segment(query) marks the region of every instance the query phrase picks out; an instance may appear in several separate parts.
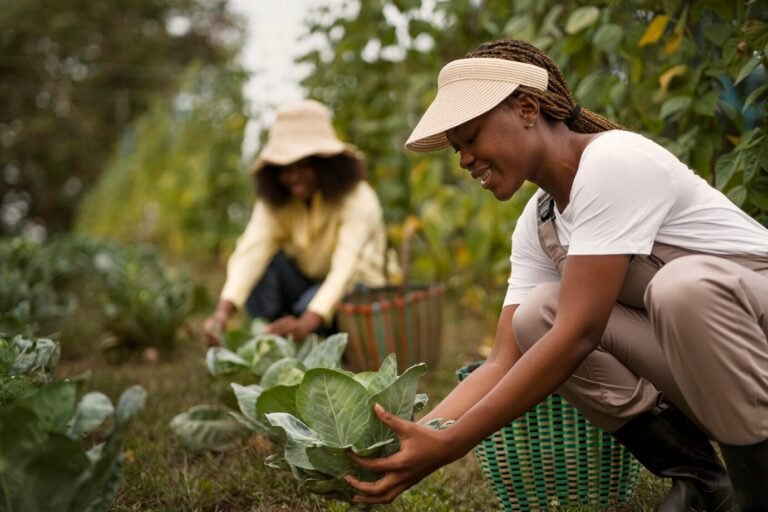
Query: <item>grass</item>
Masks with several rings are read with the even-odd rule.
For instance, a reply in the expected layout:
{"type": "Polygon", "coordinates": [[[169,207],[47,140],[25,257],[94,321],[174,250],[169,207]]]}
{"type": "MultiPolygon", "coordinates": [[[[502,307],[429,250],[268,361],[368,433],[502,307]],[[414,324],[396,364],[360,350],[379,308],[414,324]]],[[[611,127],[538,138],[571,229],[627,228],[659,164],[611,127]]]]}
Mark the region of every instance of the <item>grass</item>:
{"type": "MultiPolygon", "coordinates": [[[[321,498],[303,491],[290,474],[278,472],[263,465],[264,458],[277,450],[269,442],[255,435],[239,445],[221,452],[194,454],[186,453],[175,440],[168,425],[172,417],[200,403],[216,403],[203,362],[205,347],[199,336],[191,328],[172,354],[161,355],[159,361],[150,362],[136,356],[118,365],[107,363],[102,355],[96,354],[62,362],[58,369],[59,377],[71,377],[87,370],[93,372],[87,388],[101,390],[114,400],[124,389],[133,384],[141,384],[148,392],[147,406],[132,426],[125,453],[126,459],[121,487],[112,510],[119,512],[163,512],[167,511],[212,512],[310,512],[319,511],[340,512],[351,510],[348,504],[321,498]]],[[[469,454],[460,460],[434,473],[400,497],[391,505],[375,507],[377,511],[475,512],[495,509],[495,497],[484,481],[473,454],[469,454]]],[[[440,400],[456,384],[455,369],[480,358],[477,348],[484,334],[483,322],[469,316],[459,307],[449,304],[443,357],[440,368],[431,370],[422,381],[432,404],[440,400]]],[[[635,498],[618,510],[645,511],[655,510],[664,491],[663,482],[645,473],[635,498]]],[[[551,508],[560,512],[592,512],[600,508],[583,506],[559,507],[551,508]]]]}

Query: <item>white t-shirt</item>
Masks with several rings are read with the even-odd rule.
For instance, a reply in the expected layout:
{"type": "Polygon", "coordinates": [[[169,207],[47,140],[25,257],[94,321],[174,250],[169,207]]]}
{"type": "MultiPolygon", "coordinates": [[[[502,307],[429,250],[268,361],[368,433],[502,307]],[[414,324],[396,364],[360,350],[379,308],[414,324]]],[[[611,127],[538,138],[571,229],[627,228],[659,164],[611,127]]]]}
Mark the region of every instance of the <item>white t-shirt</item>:
{"type": "MultiPolygon", "coordinates": [[[[555,211],[555,224],[560,243],[568,248],[568,255],[648,254],[655,241],[699,252],[713,254],[739,254],[768,256],[768,230],[737,207],[723,194],[712,187],[662,146],[636,133],[614,130],[597,136],[583,152],[570,194],[569,203],[563,212],[555,211]]],[[[560,280],[560,274],[542,248],[537,232],[537,200],[542,193],[540,189],[529,201],[518,221],[512,237],[511,273],[504,305],[519,304],[528,292],[538,284],[560,280]]]]}

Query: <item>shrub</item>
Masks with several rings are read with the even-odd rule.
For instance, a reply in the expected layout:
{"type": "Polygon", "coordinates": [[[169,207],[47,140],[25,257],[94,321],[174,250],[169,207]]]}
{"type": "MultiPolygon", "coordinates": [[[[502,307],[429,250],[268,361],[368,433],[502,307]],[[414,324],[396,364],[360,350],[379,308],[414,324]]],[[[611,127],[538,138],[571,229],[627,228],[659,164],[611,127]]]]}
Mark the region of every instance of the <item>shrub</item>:
{"type": "Polygon", "coordinates": [[[113,335],[120,345],[172,347],[178,330],[192,307],[193,285],[187,274],[163,264],[155,251],[144,247],[127,247],[108,242],[75,237],[61,237],[46,243],[37,243],[21,238],[0,240],[0,333],[34,335],[61,330],[65,351],[70,343],[83,343],[82,336],[113,335]]]}

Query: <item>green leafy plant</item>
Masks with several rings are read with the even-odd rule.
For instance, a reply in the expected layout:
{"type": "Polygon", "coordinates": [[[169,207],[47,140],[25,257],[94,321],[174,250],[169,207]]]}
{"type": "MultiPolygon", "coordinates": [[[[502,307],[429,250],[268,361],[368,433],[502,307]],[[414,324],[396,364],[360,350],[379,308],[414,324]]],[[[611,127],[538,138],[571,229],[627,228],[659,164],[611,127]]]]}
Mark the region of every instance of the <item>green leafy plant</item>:
{"type": "Polygon", "coordinates": [[[46,339],[29,339],[17,336],[10,341],[0,337],[0,508],[7,512],[103,512],[110,508],[119,484],[123,460],[122,449],[129,422],[144,405],[146,393],[140,386],[132,386],[123,393],[115,407],[107,396],[99,392],[88,392],[77,401],[77,383],[73,381],[51,381],[59,355],[58,343],[46,339]]]}
{"type": "Polygon", "coordinates": [[[0,335],[0,406],[11,405],[18,399],[34,392],[37,387],[53,381],[53,374],[60,357],[60,351],[58,343],[46,338],[31,339],[18,335],[9,341],[0,335]]]}
{"type": "Polygon", "coordinates": [[[251,411],[259,396],[266,390],[294,385],[301,381],[306,371],[315,368],[340,368],[342,356],[347,343],[347,335],[342,333],[320,340],[315,336],[311,336],[300,346],[291,340],[263,332],[264,323],[255,320],[249,329],[231,330],[224,334],[222,346],[209,348],[206,357],[206,365],[214,390],[224,405],[197,405],[173,418],[170,425],[182,446],[192,451],[222,449],[254,431],[276,442],[281,439],[279,433],[259,414],[240,415],[237,408],[251,411]]]}
{"type": "Polygon", "coordinates": [[[126,247],[108,241],[62,236],[45,243],[37,243],[20,237],[0,240],[0,333],[33,336],[45,332],[60,331],[65,350],[69,341],[77,342],[79,337],[78,327],[88,315],[88,325],[98,324],[99,335],[109,334],[121,345],[171,347],[192,306],[193,285],[186,273],[163,264],[156,251],[143,247],[126,247]],[[91,307],[86,311],[80,311],[87,305],[91,307]]]}
{"type": "Polygon", "coordinates": [[[20,237],[0,240],[0,332],[9,335],[15,334],[34,335],[42,324],[58,320],[71,313],[75,305],[73,298],[57,290],[57,286],[68,272],[68,266],[58,260],[48,256],[47,249],[39,243],[20,237]]]}
{"type": "Polygon", "coordinates": [[[129,248],[106,245],[93,256],[93,267],[98,272],[103,288],[101,301],[105,318],[104,325],[106,330],[116,336],[121,343],[139,346],[151,345],[168,347],[173,344],[177,332],[191,310],[193,288],[189,277],[179,270],[161,265],[156,252],[145,248],[129,248]]]}
{"type": "Polygon", "coordinates": [[[117,491],[123,459],[122,447],[129,421],[143,406],[146,393],[140,386],[133,386],[122,394],[115,409],[106,396],[98,392],[87,393],[78,403],[76,399],[76,386],[74,382],[63,381],[49,384],[15,401],[12,405],[0,407],[0,502],[6,512],[82,511],[95,512],[108,510],[117,491]],[[110,417],[112,422],[105,439],[86,450],[82,440],[95,432],[110,417]]]}
{"type": "Polygon", "coordinates": [[[308,370],[298,384],[274,387],[261,393],[255,402],[241,402],[241,411],[254,422],[263,415],[273,425],[284,432],[284,453],[269,458],[268,465],[273,468],[290,470],[299,483],[311,492],[350,501],[355,493],[342,477],[351,473],[362,480],[374,481],[378,475],[364,470],[353,464],[346,454],[349,449],[360,455],[376,457],[389,455],[399,448],[396,435],[376,417],[372,407],[376,402],[393,414],[410,420],[426,403],[427,396],[417,393],[418,380],[426,371],[426,365],[422,363],[412,366],[398,376],[395,355],[391,353],[383,362],[378,372],[352,373],[337,369],[317,368],[308,370]]]}

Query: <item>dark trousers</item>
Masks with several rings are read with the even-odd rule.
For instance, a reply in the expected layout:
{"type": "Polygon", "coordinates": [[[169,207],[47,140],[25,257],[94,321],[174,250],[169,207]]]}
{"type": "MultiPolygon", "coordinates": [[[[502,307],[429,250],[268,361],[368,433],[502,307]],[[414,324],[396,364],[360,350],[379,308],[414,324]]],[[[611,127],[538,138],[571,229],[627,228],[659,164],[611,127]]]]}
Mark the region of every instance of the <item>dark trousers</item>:
{"type": "MultiPolygon", "coordinates": [[[[261,318],[272,321],[287,315],[301,316],[318,290],[321,284],[316,282],[305,276],[283,251],[279,251],[270,263],[260,281],[256,284],[246,301],[245,308],[249,316],[253,318],[261,318]]],[[[328,335],[337,331],[335,319],[332,325],[321,329],[317,332],[322,335],[328,335]]]]}
{"type": "Polygon", "coordinates": [[[262,318],[272,321],[286,315],[300,316],[305,310],[319,288],[319,283],[316,283],[301,273],[293,261],[286,256],[284,252],[280,251],[274,257],[261,279],[252,290],[245,304],[246,311],[252,318],[262,318]]]}

